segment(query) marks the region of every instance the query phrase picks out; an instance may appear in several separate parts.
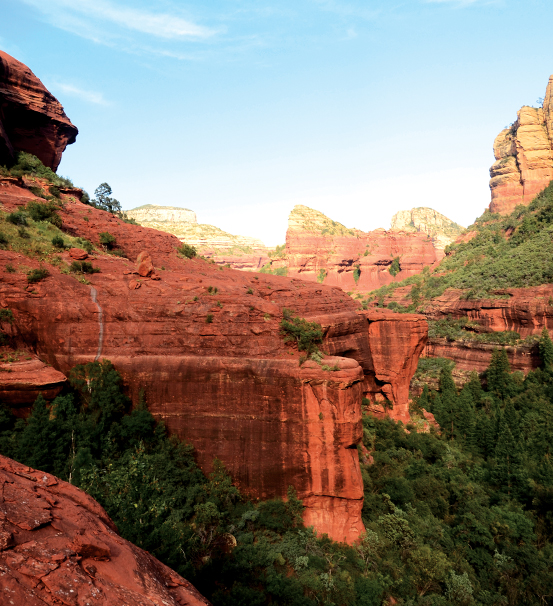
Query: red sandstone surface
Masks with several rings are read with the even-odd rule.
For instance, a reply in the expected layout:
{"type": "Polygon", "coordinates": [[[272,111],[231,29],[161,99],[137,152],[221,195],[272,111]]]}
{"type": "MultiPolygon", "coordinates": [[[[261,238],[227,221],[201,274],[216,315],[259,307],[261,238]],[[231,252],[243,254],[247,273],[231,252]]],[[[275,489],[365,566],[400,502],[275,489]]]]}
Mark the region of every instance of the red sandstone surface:
{"type": "Polygon", "coordinates": [[[116,528],[101,506],[84,492],[52,475],[27,467],[0,455],[0,603],[4,605],[27,606],[63,605],[68,606],[158,606],[209,606],[209,602],[187,581],[146,552],[120,537],[116,528]]]}
{"type": "Polygon", "coordinates": [[[7,164],[13,159],[15,152],[22,151],[34,154],[47,166],[56,171],[61,159],[65,147],[75,141],[78,131],[66,115],[61,105],[29,68],[6,53],[0,50],[0,164],[7,164]]]}
{"type": "Polygon", "coordinates": [[[496,160],[490,169],[490,182],[491,196],[490,211],[508,215],[519,204],[528,205],[537,194],[547,186],[553,177],[553,76],[550,76],[542,107],[538,108],[525,106],[518,111],[517,119],[510,128],[503,129],[494,142],[494,155],[496,160]]]}
{"type": "Polygon", "coordinates": [[[20,416],[27,416],[33,403],[40,393],[47,400],[53,400],[61,391],[67,380],[62,373],[46,365],[34,355],[24,351],[14,351],[3,347],[0,351],[1,356],[0,361],[0,401],[9,403],[14,413],[20,416]]]}
{"type": "MultiPolygon", "coordinates": [[[[72,263],[71,252],[60,253],[60,266],[49,266],[50,276],[29,288],[25,272],[40,262],[9,250],[0,250],[0,305],[14,311],[13,338],[17,346],[26,347],[64,374],[76,364],[103,358],[110,359],[121,374],[134,400],[143,388],[149,409],[175,434],[193,444],[200,467],[209,472],[215,456],[222,460],[239,487],[256,499],[284,496],[292,484],[306,505],[305,521],[336,540],[352,542],[362,532],[361,514],[363,490],[356,446],[361,438],[361,399],[364,394],[375,400],[392,398],[399,414],[406,407],[406,389],[426,336],[426,322],[418,317],[409,318],[399,314],[360,313],[359,305],[337,288],[277,276],[239,272],[197,259],[182,259],[177,256],[178,239],[166,233],[126,223],[115,217],[66,196],[60,213],[66,233],[82,236],[99,245],[99,232],[112,233],[126,258],[95,250],[88,260],[102,272],[87,276],[89,285],[60,270],[72,263]],[[283,307],[322,324],[326,332],[323,349],[332,355],[323,363],[338,370],[326,370],[312,361],[299,366],[299,352],[279,334],[283,307]],[[3,271],[8,262],[19,271],[13,274],[3,271]]],[[[9,212],[31,199],[22,182],[0,179],[0,201],[9,212]]]]}
{"type": "Polygon", "coordinates": [[[286,238],[286,255],[289,277],[297,276],[309,281],[322,281],[325,285],[338,286],[346,291],[357,291],[368,292],[390,283],[400,281],[408,277],[421,272],[424,267],[433,265],[443,257],[443,251],[438,251],[427,234],[396,231],[387,231],[380,229],[365,233],[358,230],[348,230],[309,208],[298,206],[291,212],[286,238]],[[394,276],[388,271],[395,257],[399,257],[400,271],[394,276]]]}

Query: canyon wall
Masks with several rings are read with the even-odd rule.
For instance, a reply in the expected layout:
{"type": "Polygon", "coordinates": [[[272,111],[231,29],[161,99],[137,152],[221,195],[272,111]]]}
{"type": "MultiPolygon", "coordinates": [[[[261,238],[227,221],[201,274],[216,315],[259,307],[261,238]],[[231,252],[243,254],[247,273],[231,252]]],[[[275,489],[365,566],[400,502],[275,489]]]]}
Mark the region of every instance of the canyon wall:
{"type": "Polygon", "coordinates": [[[75,141],[78,131],[66,115],[61,105],[29,68],[6,53],[0,50],[0,165],[12,163],[16,152],[21,151],[34,154],[47,166],[55,171],[60,163],[63,152],[67,146],[75,141]]]}
{"type": "Polygon", "coordinates": [[[433,266],[439,258],[432,241],[427,234],[378,229],[370,232],[364,232],[354,229],[348,229],[319,212],[304,206],[297,205],[290,214],[286,239],[286,262],[288,276],[298,276],[305,280],[338,286],[346,291],[360,291],[367,292],[389,283],[402,280],[421,271],[426,266],[433,266]],[[396,257],[399,262],[398,272],[394,275],[389,272],[396,257]]]}
{"type": "Polygon", "coordinates": [[[517,120],[508,128],[502,130],[495,140],[493,149],[496,162],[490,168],[491,202],[489,208],[493,213],[510,214],[518,204],[528,205],[537,194],[546,187],[553,178],[553,75],[549,80],[541,108],[524,106],[518,111],[517,120]]]}
{"type": "Polygon", "coordinates": [[[433,209],[425,207],[419,207],[409,210],[400,211],[393,216],[391,222],[391,231],[418,232],[427,234],[430,237],[440,259],[443,258],[445,247],[455,241],[461,234],[465,232],[464,228],[433,209]]]}
{"type": "MultiPolygon", "coordinates": [[[[13,310],[14,322],[8,327],[14,346],[35,353],[39,359],[66,375],[75,364],[106,358],[114,363],[135,401],[142,388],[150,411],[165,423],[170,432],[193,443],[200,467],[208,472],[215,457],[221,458],[238,486],[253,498],[284,497],[292,484],[305,504],[305,521],[337,540],[353,542],[363,529],[361,521],[363,490],[356,447],[361,438],[361,397],[393,402],[398,415],[407,407],[407,385],[426,337],[426,323],[396,314],[366,314],[355,301],[338,288],[283,277],[235,271],[198,258],[182,260],[175,252],[181,241],[169,234],[125,222],[64,194],[60,213],[65,233],[90,239],[98,248],[85,258],[101,271],[80,281],[66,269],[77,253],[73,250],[58,253],[47,278],[30,286],[25,273],[41,264],[38,258],[10,250],[0,250],[0,306],[13,310]],[[285,343],[279,329],[284,307],[324,326],[325,367],[310,361],[299,364],[300,353],[293,343],[285,343]],[[99,243],[99,232],[114,234],[121,256],[105,253],[99,243]],[[10,273],[5,270],[8,263],[17,271],[10,273]]],[[[22,179],[0,178],[0,202],[6,212],[15,210],[34,198],[22,179]]]]}
{"type": "Polygon", "coordinates": [[[30,468],[0,455],[0,604],[22,606],[66,605],[71,606],[108,604],[115,606],[130,604],[141,606],[155,606],[161,604],[168,606],[209,606],[209,602],[185,579],[146,552],[120,537],[115,526],[101,506],[84,492],[50,474],[30,468]]]}

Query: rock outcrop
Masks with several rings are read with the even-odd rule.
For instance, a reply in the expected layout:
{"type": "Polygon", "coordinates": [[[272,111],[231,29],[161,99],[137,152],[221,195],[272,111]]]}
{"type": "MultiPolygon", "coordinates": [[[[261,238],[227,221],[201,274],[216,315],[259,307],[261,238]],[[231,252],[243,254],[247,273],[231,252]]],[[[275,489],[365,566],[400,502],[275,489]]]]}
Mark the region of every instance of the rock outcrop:
{"type": "Polygon", "coordinates": [[[164,206],[152,204],[148,204],[124,212],[128,217],[133,219],[139,224],[147,226],[152,223],[160,224],[165,223],[169,225],[185,223],[197,224],[196,213],[191,210],[179,207],[171,206],[164,206]]]}
{"type": "Polygon", "coordinates": [[[399,211],[391,218],[391,231],[418,232],[427,234],[431,239],[437,251],[439,251],[438,256],[443,256],[443,252],[446,246],[450,244],[458,238],[461,234],[465,232],[465,228],[452,221],[442,214],[430,208],[424,207],[419,207],[409,210],[399,211]]]}
{"type": "MultiPolygon", "coordinates": [[[[76,364],[108,357],[122,376],[134,401],[142,389],[151,412],[165,423],[170,432],[193,443],[200,467],[209,472],[215,456],[223,462],[239,487],[254,498],[286,497],[288,486],[293,485],[306,506],[305,521],[338,540],[354,541],[362,530],[361,514],[363,491],[356,446],[361,438],[361,399],[364,394],[383,401],[392,398],[399,409],[405,405],[403,383],[407,384],[425,338],[425,322],[395,314],[377,318],[360,312],[359,304],[336,288],[278,276],[238,272],[198,258],[182,259],[176,254],[180,241],[169,234],[126,223],[114,216],[66,197],[59,212],[65,232],[84,237],[98,245],[100,232],[112,233],[125,257],[109,255],[99,247],[88,259],[101,272],[87,275],[88,285],[65,272],[72,259],[69,252],[59,253],[57,264],[49,267],[50,276],[29,288],[25,272],[39,262],[10,250],[0,250],[0,305],[13,311],[13,340],[65,374],[76,364]],[[300,366],[298,349],[283,340],[279,327],[284,308],[322,324],[326,333],[322,348],[330,354],[322,366],[310,361],[300,366]],[[3,271],[7,263],[16,269],[15,274],[3,271]],[[146,263],[149,271],[138,271],[146,263]]],[[[0,201],[8,212],[29,201],[26,188],[11,181],[0,187],[0,201]]]]}
{"type": "Polygon", "coordinates": [[[15,415],[24,417],[28,415],[32,405],[40,393],[47,400],[53,400],[62,390],[67,380],[65,375],[51,367],[47,366],[34,355],[26,351],[17,351],[5,347],[0,349],[0,401],[9,404],[15,415]]]}
{"type": "Polygon", "coordinates": [[[27,606],[61,605],[72,606],[124,606],[131,604],[138,606],[183,606],[209,606],[209,602],[186,580],[146,552],[120,537],[115,526],[101,506],[84,492],[52,475],[27,467],[0,455],[0,604],[27,606]]]}
{"type": "Polygon", "coordinates": [[[75,141],[78,131],[66,115],[61,105],[29,68],[6,53],[0,50],[0,165],[12,163],[16,152],[23,151],[36,155],[44,164],[55,171],[60,163],[63,152],[67,146],[75,141]]]}
{"type": "Polygon", "coordinates": [[[288,276],[340,287],[347,291],[358,291],[367,292],[389,283],[402,280],[421,271],[426,266],[432,266],[440,258],[429,236],[424,233],[389,231],[379,229],[369,232],[346,228],[317,211],[297,204],[290,214],[286,239],[286,261],[288,276]],[[399,263],[397,274],[392,267],[395,258],[399,263]]]}
{"type": "Polygon", "coordinates": [[[494,155],[496,160],[490,169],[490,182],[491,196],[490,211],[508,215],[519,204],[528,205],[537,194],[549,184],[553,177],[553,76],[550,76],[542,108],[524,106],[518,111],[517,119],[510,127],[503,130],[496,138],[494,144],[494,155]]]}

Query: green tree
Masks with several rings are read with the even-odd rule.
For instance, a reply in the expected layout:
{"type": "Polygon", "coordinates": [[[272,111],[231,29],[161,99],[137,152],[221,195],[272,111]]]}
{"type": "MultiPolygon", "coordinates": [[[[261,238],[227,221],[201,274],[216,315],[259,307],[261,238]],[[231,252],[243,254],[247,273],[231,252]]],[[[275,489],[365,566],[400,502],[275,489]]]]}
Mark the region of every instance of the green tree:
{"type": "Polygon", "coordinates": [[[542,331],[541,336],[539,343],[539,351],[542,364],[545,369],[550,368],[553,364],[553,342],[550,337],[549,332],[545,326],[542,331]]]}
{"type": "Polygon", "coordinates": [[[92,201],[92,204],[98,208],[114,214],[122,211],[119,201],[111,197],[112,190],[108,183],[104,182],[97,187],[94,193],[95,197],[92,201]]]}
{"type": "Polygon", "coordinates": [[[492,354],[492,358],[489,366],[486,372],[487,384],[487,390],[499,399],[503,400],[515,394],[515,386],[510,373],[510,366],[505,349],[495,349],[492,354]]]}
{"type": "Polygon", "coordinates": [[[507,422],[504,417],[501,420],[497,445],[495,449],[495,465],[492,471],[492,480],[498,487],[500,491],[505,493],[509,496],[517,496],[519,492],[523,487],[524,475],[522,464],[522,459],[519,447],[514,439],[507,422]]]}

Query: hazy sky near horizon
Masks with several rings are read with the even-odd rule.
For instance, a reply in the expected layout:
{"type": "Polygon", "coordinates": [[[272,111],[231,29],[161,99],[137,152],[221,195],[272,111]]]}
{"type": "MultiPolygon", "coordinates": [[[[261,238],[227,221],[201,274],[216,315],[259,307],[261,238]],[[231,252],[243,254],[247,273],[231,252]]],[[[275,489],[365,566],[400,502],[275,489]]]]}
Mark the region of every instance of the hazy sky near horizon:
{"type": "Polygon", "coordinates": [[[67,114],[80,131],[76,143],[67,148],[58,171],[91,193],[106,180],[126,210],[147,203],[187,207],[196,211],[199,223],[211,223],[232,233],[258,237],[270,246],[284,242],[288,214],[296,203],[309,206],[348,226],[366,230],[388,226],[395,211],[428,205],[466,226],[489,205],[488,170],[493,161],[492,142],[502,128],[514,121],[521,105],[536,105],[553,71],[551,44],[552,3],[548,0],[255,0],[212,0],[208,2],[174,0],[6,0],[0,23],[0,48],[29,66],[64,106],[67,114]]]}

